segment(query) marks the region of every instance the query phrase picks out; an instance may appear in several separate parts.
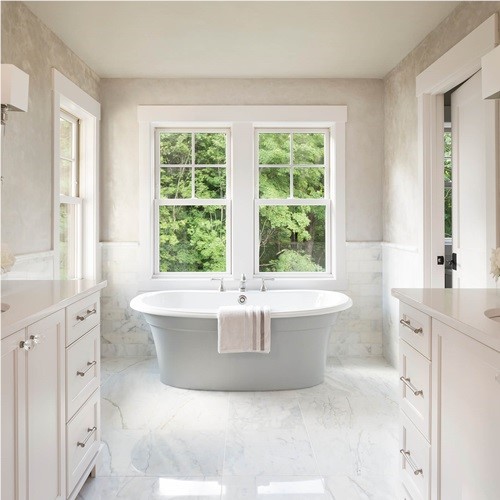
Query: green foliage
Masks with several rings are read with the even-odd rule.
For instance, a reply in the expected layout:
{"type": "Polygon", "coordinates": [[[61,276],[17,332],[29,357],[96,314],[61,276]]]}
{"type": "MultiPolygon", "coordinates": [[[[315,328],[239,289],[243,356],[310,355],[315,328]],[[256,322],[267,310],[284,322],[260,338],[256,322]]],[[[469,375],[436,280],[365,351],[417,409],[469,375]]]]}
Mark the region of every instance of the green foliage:
{"type": "MultiPolygon", "coordinates": [[[[226,270],[226,212],[223,206],[161,206],[159,218],[160,272],[220,272],[226,270]]],[[[259,213],[260,247],[260,270],[280,272],[319,272],[325,270],[325,206],[278,206],[262,205],[259,213]]],[[[202,199],[224,199],[226,195],[226,170],[222,167],[196,166],[201,165],[224,165],[226,161],[226,135],[221,133],[173,133],[161,132],[160,137],[160,197],[165,198],[192,198],[194,172],[194,197],[202,199]]],[[[324,135],[320,133],[262,133],[259,137],[259,162],[260,166],[259,191],[260,199],[313,198],[324,198],[324,135]],[[284,167],[268,167],[264,165],[284,165],[284,167]],[[299,165],[313,165],[304,168],[299,165]],[[289,158],[292,150],[293,161],[289,158]]]]}
{"type": "Polygon", "coordinates": [[[283,250],[278,254],[278,258],[270,262],[270,267],[276,272],[320,272],[324,271],[324,268],[313,261],[310,255],[292,250],[283,250]]]}
{"type": "Polygon", "coordinates": [[[451,132],[444,132],[444,180],[445,184],[444,195],[444,207],[445,229],[445,237],[452,237],[452,158],[452,137],[451,132]]]}

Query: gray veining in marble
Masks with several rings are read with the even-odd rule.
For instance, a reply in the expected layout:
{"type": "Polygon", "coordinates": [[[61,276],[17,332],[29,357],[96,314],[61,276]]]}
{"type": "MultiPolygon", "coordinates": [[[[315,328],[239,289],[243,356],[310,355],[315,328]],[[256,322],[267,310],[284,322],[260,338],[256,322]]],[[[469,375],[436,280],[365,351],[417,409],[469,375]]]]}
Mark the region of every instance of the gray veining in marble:
{"type": "Polygon", "coordinates": [[[104,445],[96,479],[88,478],[77,500],[219,499],[230,500],[266,499],[328,500],[387,500],[396,498],[398,485],[398,438],[397,373],[381,358],[329,360],[325,383],[312,388],[290,391],[260,392],[216,392],[184,390],[165,386],[159,380],[156,358],[107,358],[102,363],[102,438],[104,445]]]}

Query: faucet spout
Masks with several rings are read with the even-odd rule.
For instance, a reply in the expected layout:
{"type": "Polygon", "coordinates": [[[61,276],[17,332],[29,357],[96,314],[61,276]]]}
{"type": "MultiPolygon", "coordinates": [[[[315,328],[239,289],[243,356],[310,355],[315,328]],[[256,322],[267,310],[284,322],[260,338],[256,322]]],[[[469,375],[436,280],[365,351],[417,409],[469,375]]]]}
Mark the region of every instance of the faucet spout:
{"type": "Polygon", "coordinates": [[[241,276],[239,286],[239,292],[245,292],[246,290],[246,277],[244,273],[241,276]]]}

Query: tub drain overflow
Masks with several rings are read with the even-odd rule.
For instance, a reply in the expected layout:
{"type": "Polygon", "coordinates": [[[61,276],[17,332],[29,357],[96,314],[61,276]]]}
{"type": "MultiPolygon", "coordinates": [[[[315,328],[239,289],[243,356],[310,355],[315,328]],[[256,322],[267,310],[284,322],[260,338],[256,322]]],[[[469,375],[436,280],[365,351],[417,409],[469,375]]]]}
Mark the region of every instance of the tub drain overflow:
{"type": "Polygon", "coordinates": [[[247,299],[247,296],[245,295],[239,295],[238,300],[239,303],[241,304],[245,304],[247,299]]]}

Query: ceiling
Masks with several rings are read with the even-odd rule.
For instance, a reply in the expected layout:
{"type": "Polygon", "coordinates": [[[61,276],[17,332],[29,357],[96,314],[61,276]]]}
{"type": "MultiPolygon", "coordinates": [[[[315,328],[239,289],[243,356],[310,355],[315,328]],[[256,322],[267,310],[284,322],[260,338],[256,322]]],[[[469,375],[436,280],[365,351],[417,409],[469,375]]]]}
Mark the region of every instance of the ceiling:
{"type": "Polygon", "coordinates": [[[421,1],[413,2],[401,1],[332,1],[313,2],[301,1],[227,1],[223,2],[163,1],[37,1],[24,3],[79,56],[102,77],[221,78],[382,78],[455,8],[459,2],[421,1]]]}

